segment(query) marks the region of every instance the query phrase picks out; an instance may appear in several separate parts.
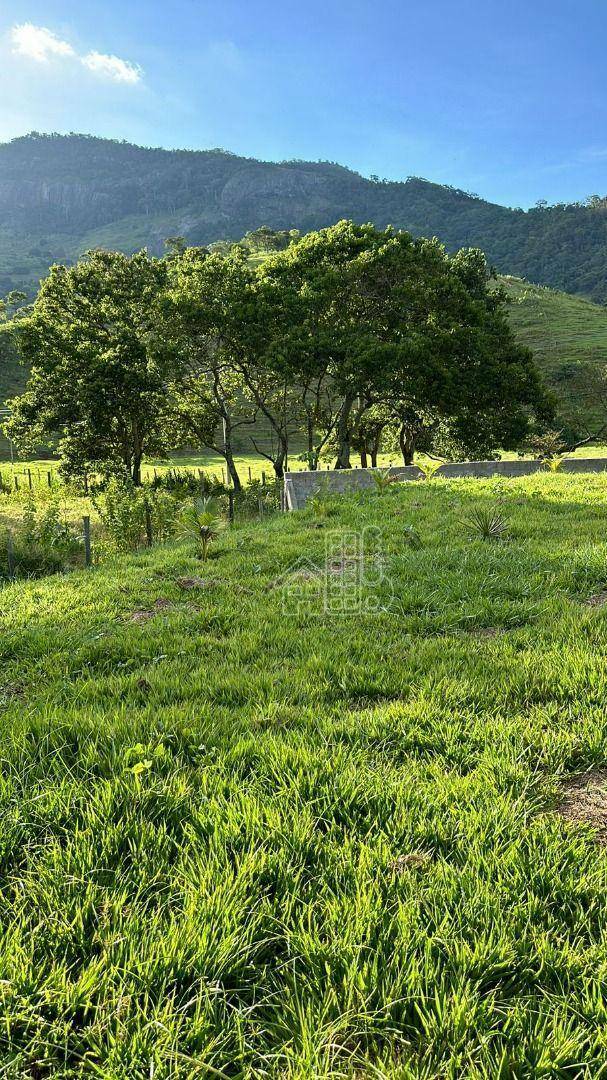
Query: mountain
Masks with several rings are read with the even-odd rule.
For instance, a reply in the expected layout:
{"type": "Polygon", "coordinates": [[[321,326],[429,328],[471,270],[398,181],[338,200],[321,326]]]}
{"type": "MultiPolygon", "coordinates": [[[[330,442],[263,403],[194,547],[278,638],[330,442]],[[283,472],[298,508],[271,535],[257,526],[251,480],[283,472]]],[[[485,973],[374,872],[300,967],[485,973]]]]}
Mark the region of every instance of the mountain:
{"type": "Polygon", "coordinates": [[[406,228],[418,235],[437,235],[451,250],[464,246],[481,246],[498,270],[607,303],[607,199],[592,198],[588,203],[538,207],[528,211],[502,207],[465,192],[412,177],[400,183],[368,179],[336,163],[296,161],[271,163],[239,157],[223,150],[173,151],[146,148],[84,135],[42,135],[35,133],[0,145],[0,294],[22,286],[31,291],[52,262],[75,260],[84,250],[97,245],[131,252],[143,246],[160,253],[167,235],[183,235],[191,244],[204,244],[221,239],[236,239],[261,225],[305,231],[329,225],[343,217],[406,228]]]}

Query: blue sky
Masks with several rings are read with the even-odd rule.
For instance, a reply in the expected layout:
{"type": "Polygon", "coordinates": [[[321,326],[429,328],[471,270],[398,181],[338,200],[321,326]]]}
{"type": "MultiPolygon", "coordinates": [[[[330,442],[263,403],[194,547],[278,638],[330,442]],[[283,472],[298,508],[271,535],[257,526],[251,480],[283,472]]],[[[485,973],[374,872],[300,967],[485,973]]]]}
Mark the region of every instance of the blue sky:
{"type": "Polygon", "coordinates": [[[30,131],[79,131],[169,147],[209,148],[220,145],[237,153],[274,160],[296,158],[337,160],[363,173],[396,179],[412,174],[464,188],[509,205],[529,206],[542,197],[551,202],[607,193],[607,2],[601,0],[444,0],[340,0],[224,0],[215,3],[204,0],[39,0],[5,1],[0,8],[0,141],[30,131]]]}

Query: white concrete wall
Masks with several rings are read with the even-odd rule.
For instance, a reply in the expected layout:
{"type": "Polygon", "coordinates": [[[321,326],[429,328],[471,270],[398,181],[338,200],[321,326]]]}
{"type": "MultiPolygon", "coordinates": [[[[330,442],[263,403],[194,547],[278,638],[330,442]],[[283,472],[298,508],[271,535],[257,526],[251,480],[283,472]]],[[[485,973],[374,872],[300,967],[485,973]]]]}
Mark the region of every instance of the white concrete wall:
{"type": "MultiPolygon", "coordinates": [[[[320,488],[336,494],[374,487],[373,473],[379,471],[372,469],[352,469],[348,470],[305,471],[285,473],[285,505],[288,510],[302,509],[311,495],[320,488]]],[[[497,476],[514,477],[528,475],[546,470],[546,466],[539,461],[518,459],[505,461],[477,461],[443,464],[435,475],[446,477],[488,477],[497,476]]],[[[589,472],[602,472],[607,470],[607,458],[571,458],[563,460],[559,471],[580,473],[589,472]]],[[[400,482],[419,479],[422,475],[421,469],[414,466],[395,466],[390,469],[390,475],[400,482]]]]}

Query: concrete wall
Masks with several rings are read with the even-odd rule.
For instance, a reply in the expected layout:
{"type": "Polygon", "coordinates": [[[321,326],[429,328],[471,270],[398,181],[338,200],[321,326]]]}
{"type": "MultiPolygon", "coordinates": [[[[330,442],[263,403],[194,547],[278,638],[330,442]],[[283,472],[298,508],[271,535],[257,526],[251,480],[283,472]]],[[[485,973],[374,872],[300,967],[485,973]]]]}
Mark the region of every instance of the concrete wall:
{"type": "MultiPolygon", "coordinates": [[[[321,488],[331,493],[341,493],[374,487],[373,473],[378,470],[371,469],[338,470],[289,472],[285,474],[285,505],[288,510],[303,509],[308,498],[321,488]]],[[[444,477],[472,477],[483,478],[496,476],[515,477],[546,471],[546,466],[537,461],[516,459],[507,461],[478,461],[443,464],[435,474],[444,477]]],[[[572,458],[563,461],[559,471],[579,473],[607,471],[607,458],[572,458]]],[[[390,474],[397,481],[417,480],[423,475],[417,466],[395,466],[390,469],[390,474]]]]}

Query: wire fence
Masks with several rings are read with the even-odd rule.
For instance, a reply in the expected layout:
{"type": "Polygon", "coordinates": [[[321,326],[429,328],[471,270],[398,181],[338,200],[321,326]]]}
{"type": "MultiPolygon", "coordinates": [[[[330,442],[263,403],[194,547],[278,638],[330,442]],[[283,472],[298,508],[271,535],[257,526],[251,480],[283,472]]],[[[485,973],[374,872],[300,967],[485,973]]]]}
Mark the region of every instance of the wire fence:
{"type": "MultiPolygon", "coordinates": [[[[44,532],[44,518],[40,519],[40,530],[36,518],[35,470],[31,470],[32,518],[28,521],[18,519],[3,526],[0,515],[0,586],[20,578],[47,576],[52,573],[93,566],[111,553],[129,554],[181,536],[179,524],[184,507],[198,495],[195,491],[185,489],[164,493],[174,495],[176,509],[167,513],[167,502],[157,502],[156,493],[149,489],[138,507],[134,501],[127,517],[107,518],[92,492],[90,501],[81,499],[80,516],[75,519],[71,517],[51,518],[51,528],[58,530],[49,534],[44,532]],[[95,507],[100,521],[92,531],[90,511],[95,507]]],[[[256,518],[260,520],[277,511],[286,511],[283,485],[273,479],[236,492],[233,488],[219,488],[213,501],[219,515],[231,527],[256,518]]],[[[43,508],[46,500],[40,500],[43,508]]]]}

